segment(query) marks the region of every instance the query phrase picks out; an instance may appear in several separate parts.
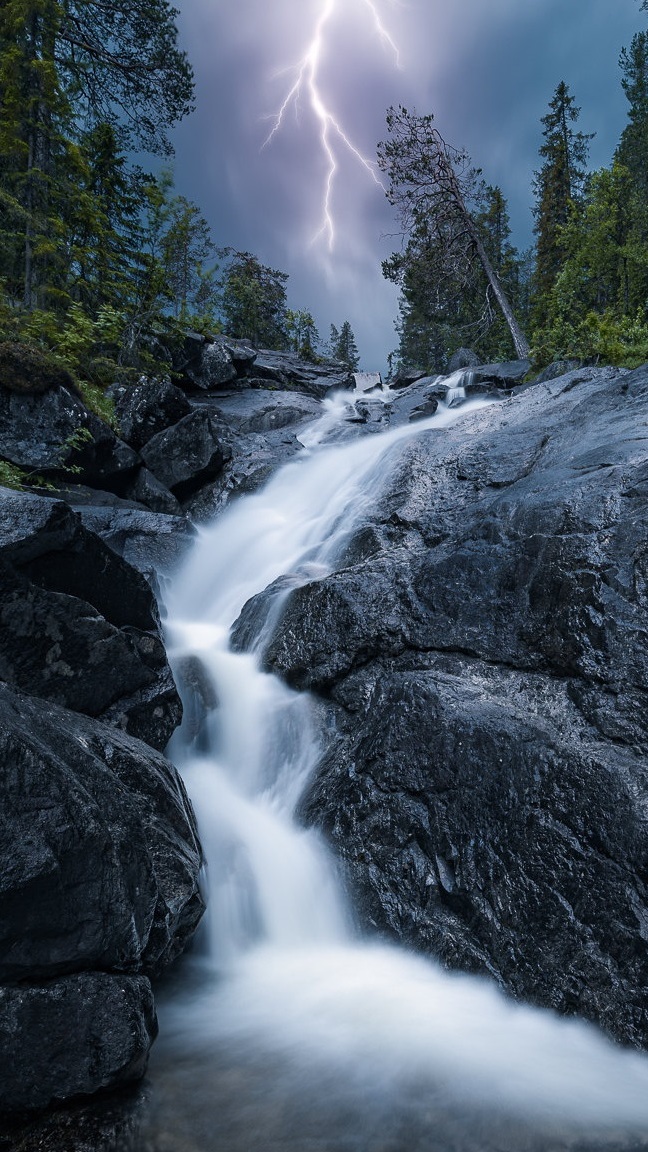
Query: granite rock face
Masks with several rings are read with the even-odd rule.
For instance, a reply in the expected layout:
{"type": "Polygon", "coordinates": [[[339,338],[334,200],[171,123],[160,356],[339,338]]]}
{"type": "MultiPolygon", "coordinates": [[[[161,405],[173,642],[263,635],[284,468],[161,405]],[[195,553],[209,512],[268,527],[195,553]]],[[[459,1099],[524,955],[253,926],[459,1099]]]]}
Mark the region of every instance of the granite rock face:
{"type": "MultiPolygon", "coordinates": [[[[517,997],[596,1020],[621,1041],[648,1047],[648,933],[648,454],[648,368],[628,371],[582,368],[472,412],[446,430],[421,431],[402,441],[373,509],[334,573],[293,590],[265,653],[266,663],[294,686],[319,692],[335,715],[338,733],[303,802],[304,818],[321,826],[340,855],[364,925],[440,956],[448,966],[488,973],[517,997]]],[[[247,605],[237,627],[238,645],[245,646],[273,590],[247,605]]],[[[404,388],[391,405],[393,423],[405,423],[427,385],[404,388]]]]}
{"type": "Polygon", "coordinates": [[[129,977],[90,972],[29,986],[0,987],[0,1044],[3,1054],[3,1072],[0,1081],[0,1107],[14,1111],[32,1111],[75,1095],[90,1095],[102,1089],[120,1086],[142,1078],[145,1071],[149,1049],[158,1030],[150,981],[145,976],[129,977]],[[75,1020],[75,1035],[71,1036],[70,1022],[75,1020]]]}
{"type": "Polygon", "coordinates": [[[79,481],[118,492],[140,465],[137,453],[114,433],[101,419],[87,409],[79,397],[64,387],[60,386],[43,393],[16,393],[0,387],[0,457],[26,470],[54,478],[65,478],[73,467],[79,481]]]}
{"type": "Polygon", "coordinates": [[[62,501],[5,490],[0,491],[0,678],[11,686],[83,713],[108,720],[162,750],[181,718],[181,706],[161,640],[158,610],[154,593],[143,574],[117,554],[62,501]]]}
{"type": "Polygon", "coordinates": [[[161,639],[158,609],[154,589],[172,550],[156,530],[178,519],[134,510],[84,507],[86,522],[62,500],[2,489],[0,493],[0,974],[0,1112],[33,1108],[142,1077],[156,1025],[150,980],[170,965],[189,942],[204,908],[198,882],[202,860],[192,810],[175,769],[156,750],[164,747],[181,718],[181,705],[161,639]],[[126,552],[140,561],[136,568],[124,558],[126,552]]]}
{"type": "Polygon", "coordinates": [[[198,884],[201,857],[192,810],[176,771],[161,755],[119,730],[0,685],[0,904],[0,1031],[4,1053],[18,1053],[0,1072],[0,1112],[19,1110],[136,1078],[143,1074],[150,1044],[155,1034],[155,1017],[149,977],[159,974],[180,954],[194,931],[204,908],[198,884]]]}
{"type": "Polygon", "coordinates": [[[224,429],[216,419],[203,409],[195,409],[170,428],[160,432],[149,440],[142,450],[142,459],[157,479],[181,499],[193,494],[220,472],[231,453],[224,443],[224,429]]]}
{"type": "Polygon", "coordinates": [[[122,435],[131,446],[139,451],[151,438],[179,421],[191,411],[191,406],[184,392],[172,384],[169,379],[144,379],[135,384],[121,389],[116,404],[116,409],[122,435]]]}

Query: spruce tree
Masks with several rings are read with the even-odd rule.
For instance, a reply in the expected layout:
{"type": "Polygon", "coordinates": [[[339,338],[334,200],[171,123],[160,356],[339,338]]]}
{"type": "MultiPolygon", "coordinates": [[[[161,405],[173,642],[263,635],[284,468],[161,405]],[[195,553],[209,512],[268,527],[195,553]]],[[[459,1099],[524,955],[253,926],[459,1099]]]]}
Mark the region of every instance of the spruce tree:
{"type": "Polygon", "coordinates": [[[360,362],[360,358],[354,334],[349,321],[345,320],[341,327],[333,354],[334,358],[345,364],[352,372],[357,370],[360,362]]]}
{"type": "Polygon", "coordinates": [[[138,0],[137,5],[123,0],[3,0],[0,9],[0,238],[4,287],[14,305],[20,303],[28,310],[43,306],[63,308],[69,303],[69,271],[82,282],[90,263],[88,245],[94,229],[97,258],[103,236],[101,199],[93,198],[91,169],[98,156],[85,151],[84,137],[96,124],[110,126],[118,147],[134,144],[158,152],[169,151],[167,130],[191,108],[192,78],[187,59],[177,46],[176,11],[164,0],[138,0]]]}
{"type": "Polygon", "coordinates": [[[287,274],[264,265],[252,253],[227,248],[218,250],[219,258],[228,260],[220,276],[220,308],[225,330],[231,337],[249,339],[255,346],[278,350],[286,347],[288,340],[286,328],[287,313],[286,294],[287,274]]]}
{"type": "Polygon", "coordinates": [[[545,308],[544,300],[553,285],[566,257],[564,230],[577,206],[583,189],[589,142],[593,135],[575,131],[573,126],[580,114],[565,82],[560,82],[550,103],[548,113],[542,118],[543,140],[539,153],[544,162],[535,177],[536,204],[535,208],[536,256],[536,289],[540,316],[545,308]]]}

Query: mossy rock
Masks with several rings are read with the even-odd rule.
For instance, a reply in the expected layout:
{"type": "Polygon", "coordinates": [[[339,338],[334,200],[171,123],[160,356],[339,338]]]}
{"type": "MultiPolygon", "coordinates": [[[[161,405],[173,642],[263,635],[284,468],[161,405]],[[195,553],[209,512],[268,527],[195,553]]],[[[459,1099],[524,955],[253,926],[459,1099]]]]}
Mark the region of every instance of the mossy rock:
{"type": "Polygon", "coordinates": [[[43,393],[58,387],[64,387],[76,393],[77,389],[73,377],[60,363],[46,352],[20,342],[0,342],[0,385],[14,392],[36,394],[43,393]]]}

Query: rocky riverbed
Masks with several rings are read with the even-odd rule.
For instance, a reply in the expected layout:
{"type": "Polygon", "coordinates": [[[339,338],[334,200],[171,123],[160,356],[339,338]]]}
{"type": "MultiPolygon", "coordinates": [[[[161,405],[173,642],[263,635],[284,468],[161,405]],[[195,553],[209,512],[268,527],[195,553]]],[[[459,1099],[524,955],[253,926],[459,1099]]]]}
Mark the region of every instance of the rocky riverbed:
{"type": "MultiPolygon", "coordinates": [[[[265,663],[294,687],[315,692],[332,741],[301,804],[301,819],[319,826],[339,856],[362,929],[437,956],[448,967],[487,974],[514,997],[589,1018],[623,1043],[648,1048],[647,636],[648,369],[579,368],[527,383],[528,362],[480,367],[459,385],[494,402],[448,429],[417,434],[395,447],[385,482],[335,571],[301,583],[291,594],[265,651],[265,663]]],[[[165,586],[199,526],[303,450],[302,437],[327,396],[354,383],[339,365],[314,366],[232,341],[189,339],[175,377],[114,390],[120,435],[97,419],[64,384],[28,393],[0,389],[0,457],[49,480],[53,491],[0,492],[0,771],[5,800],[0,815],[0,1034],[5,1061],[0,1079],[0,1110],[20,1112],[141,1078],[156,1028],[152,986],[187,946],[202,914],[201,857],[193,812],[180,778],[162,754],[183,707],[165,656],[159,612],[165,586]]],[[[335,435],[355,437],[423,419],[449,398],[437,380],[400,379],[387,404],[368,396],[349,408],[335,435]]],[[[93,1140],[65,1129],[65,1115],[11,1125],[12,1139],[51,1140],[35,1146],[82,1152],[93,1140]]],[[[245,605],[233,641],[243,649],[274,598],[272,587],[245,605]]],[[[127,1110],[106,1120],[106,1149],[139,1149],[127,1110]]]]}

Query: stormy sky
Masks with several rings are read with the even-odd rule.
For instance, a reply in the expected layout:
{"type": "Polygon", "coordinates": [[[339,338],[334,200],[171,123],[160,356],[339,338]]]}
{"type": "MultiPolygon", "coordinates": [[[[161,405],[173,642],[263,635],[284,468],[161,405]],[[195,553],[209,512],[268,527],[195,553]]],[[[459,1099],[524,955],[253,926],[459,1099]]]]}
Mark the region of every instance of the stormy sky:
{"type": "Polygon", "coordinates": [[[384,370],[388,352],[396,347],[397,292],[382,278],[380,263],[397,245],[395,219],[382,191],[347,147],[334,145],[338,167],[330,199],[336,235],[332,250],[320,230],[327,165],[307,91],[287,108],[280,130],[264,148],[276,115],[296,78],[296,68],[308,50],[319,18],[329,5],[333,14],[325,25],[320,57],[320,95],[352,143],[370,161],[375,159],[376,143],[385,136],[385,108],[399,103],[433,115],[447,142],[467,149],[490,183],[499,184],[508,198],[515,244],[526,248],[532,240],[531,180],[538,163],[540,120],[558,82],[565,79],[582,111],[578,128],[595,134],[590,153],[592,167],[608,164],[625,122],[626,106],[618,65],[619,52],[647,22],[638,0],[372,0],[231,0],[178,0],[182,41],[195,69],[197,111],[175,130],[177,189],[198,203],[210,223],[216,243],[254,252],[263,262],[288,273],[289,305],[311,310],[324,338],[331,324],[350,319],[366,370],[384,370]],[[378,33],[371,6],[399,51],[400,67],[388,41],[378,33]]]}

